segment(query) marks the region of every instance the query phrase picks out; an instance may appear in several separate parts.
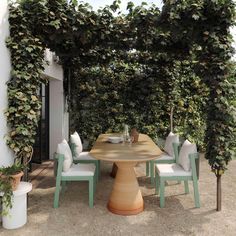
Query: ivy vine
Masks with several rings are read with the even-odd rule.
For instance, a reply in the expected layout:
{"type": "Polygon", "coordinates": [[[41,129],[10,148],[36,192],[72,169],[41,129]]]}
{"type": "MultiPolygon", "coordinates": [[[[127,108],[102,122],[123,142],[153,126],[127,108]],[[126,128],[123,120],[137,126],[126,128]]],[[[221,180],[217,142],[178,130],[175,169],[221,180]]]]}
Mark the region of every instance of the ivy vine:
{"type": "Polygon", "coordinates": [[[8,123],[11,129],[7,139],[7,143],[17,156],[20,151],[25,151],[25,156],[29,155],[30,148],[33,144],[40,112],[41,105],[37,94],[40,84],[46,82],[41,76],[43,69],[44,51],[46,47],[56,52],[60,59],[66,71],[70,71],[70,79],[73,83],[70,101],[73,117],[74,128],[78,129],[85,137],[95,137],[98,133],[117,128],[116,125],[125,121],[152,135],[165,136],[169,126],[169,114],[171,107],[175,107],[174,117],[176,130],[186,137],[189,136],[201,145],[205,135],[206,151],[206,156],[212,169],[216,175],[222,174],[235,153],[235,66],[230,62],[233,52],[231,44],[232,40],[229,30],[234,23],[235,17],[235,3],[231,0],[211,0],[207,1],[195,0],[164,1],[164,6],[161,12],[155,5],[149,7],[144,4],[136,7],[130,2],[127,7],[129,14],[112,14],[119,10],[119,1],[96,12],[87,4],[74,1],[68,2],[64,0],[22,0],[15,4],[10,4],[10,38],[6,41],[11,53],[12,65],[11,78],[8,83],[8,92],[9,106],[6,112],[8,123]]]}
{"type": "Polygon", "coordinates": [[[19,154],[23,152],[25,157],[30,157],[32,148],[36,134],[36,131],[40,114],[41,104],[40,100],[37,94],[37,92],[42,82],[46,82],[41,76],[44,69],[43,63],[44,57],[44,52],[45,48],[40,39],[33,35],[28,26],[28,19],[24,16],[24,12],[22,8],[11,5],[9,18],[10,28],[10,37],[6,42],[11,54],[11,63],[12,65],[11,78],[8,83],[8,108],[5,113],[7,117],[7,121],[11,129],[7,137],[7,143],[17,156],[19,154]]]}

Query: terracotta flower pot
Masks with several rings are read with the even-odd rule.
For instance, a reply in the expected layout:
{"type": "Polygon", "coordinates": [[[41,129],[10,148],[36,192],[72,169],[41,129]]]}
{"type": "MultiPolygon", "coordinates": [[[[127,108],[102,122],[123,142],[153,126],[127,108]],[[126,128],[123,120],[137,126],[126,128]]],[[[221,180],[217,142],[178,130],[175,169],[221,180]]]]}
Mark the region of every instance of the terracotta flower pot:
{"type": "Polygon", "coordinates": [[[20,182],[21,178],[23,175],[24,174],[22,170],[21,172],[18,173],[14,175],[9,176],[11,177],[11,181],[12,189],[14,192],[16,190],[20,182]]]}

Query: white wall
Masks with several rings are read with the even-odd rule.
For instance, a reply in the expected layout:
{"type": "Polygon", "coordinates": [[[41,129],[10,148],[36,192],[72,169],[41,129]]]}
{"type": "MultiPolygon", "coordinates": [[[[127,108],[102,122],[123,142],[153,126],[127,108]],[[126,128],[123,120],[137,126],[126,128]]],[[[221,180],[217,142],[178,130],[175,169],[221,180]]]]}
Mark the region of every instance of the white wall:
{"type": "Polygon", "coordinates": [[[9,79],[10,77],[10,73],[11,65],[9,52],[6,47],[5,45],[5,41],[6,39],[9,35],[8,12],[7,8],[8,2],[8,0],[1,0],[0,7],[0,154],[1,152],[0,159],[0,166],[4,165],[5,166],[10,165],[13,161],[13,155],[12,151],[8,148],[3,137],[7,134],[8,130],[6,123],[6,118],[4,114],[4,111],[7,107],[8,102],[7,97],[7,88],[6,83],[9,79]]]}
{"type": "Polygon", "coordinates": [[[49,128],[50,144],[49,155],[50,153],[50,158],[53,158],[53,154],[56,150],[57,148],[57,144],[61,142],[64,138],[68,140],[68,133],[69,127],[68,114],[65,110],[65,105],[63,91],[63,81],[58,80],[54,79],[51,79],[49,85],[50,90],[49,91],[50,96],[49,101],[49,109],[50,123],[49,128]]]}
{"type": "Polygon", "coordinates": [[[42,75],[49,79],[49,156],[52,160],[53,155],[57,148],[57,144],[61,142],[64,138],[68,140],[69,130],[69,116],[66,110],[64,97],[63,82],[63,70],[61,66],[57,64],[55,54],[47,49],[45,52],[45,59],[48,63],[48,66],[45,62],[45,69],[42,75]]]}
{"type": "Polygon", "coordinates": [[[49,77],[52,78],[59,80],[63,80],[63,70],[61,66],[57,64],[56,60],[57,58],[54,53],[53,53],[48,49],[46,49],[45,54],[45,61],[49,62],[48,63],[47,65],[45,62],[45,67],[44,74],[49,77]]]}
{"type": "Polygon", "coordinates": [[[69,140],[69,113],[67,109],[68,109],[67,104],[66,102],[64,109],[63,125],[63,137],[68,140],[69,140]]]}

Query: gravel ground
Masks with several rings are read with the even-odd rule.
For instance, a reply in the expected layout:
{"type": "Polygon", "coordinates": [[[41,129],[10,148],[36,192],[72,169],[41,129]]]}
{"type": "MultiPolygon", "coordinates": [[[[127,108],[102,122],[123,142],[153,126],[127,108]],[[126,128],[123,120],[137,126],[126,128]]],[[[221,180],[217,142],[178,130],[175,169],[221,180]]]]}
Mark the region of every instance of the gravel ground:
{"type": "Polygon", "coordinates": [[[193,188],[190,183],[190,194],[184,195],[184,186],[173,182],[169,182],[165,189],[166,191],[166,207],[160,210],[159,203],[159,197],[154,194],[154,189],[150,184],[150,179],[145,176],[145,165],[141,164],[136,168],[139,184],[144,197],[145,205],[145,210],[140,214],[133,216],[121,216],[110,213],[106,208],[106,204],[112,187],[113,179],[108,176],[111,169],[111,163],[102,163],[102,169],[101,178],[98,184],[95,196],[95,205],[91,210],[88,206],[88,188],[86,182],[72,183],[68,184],[67,190],[60,200],[60,206],[57,210],[52,208],[55,181],[52,174],[41,181],[37,188],[32,191],[29,195],[28,221],[26,225],[16,230],[6,230],[0,227],[0,236],[38,236],[91,235],[153,235],[158,236],[175,235],[173,236],[184,235],[214,235],[235,236],[236,234],[236,170],[236,161],[231,162],[228,170],[222,179],[223,203],[221,212],[216,212],[216,178],[210,171],[207,161],[201,156],[200,175],[199,187],[200,189],[201,209],[194,208],[193,188]]]}

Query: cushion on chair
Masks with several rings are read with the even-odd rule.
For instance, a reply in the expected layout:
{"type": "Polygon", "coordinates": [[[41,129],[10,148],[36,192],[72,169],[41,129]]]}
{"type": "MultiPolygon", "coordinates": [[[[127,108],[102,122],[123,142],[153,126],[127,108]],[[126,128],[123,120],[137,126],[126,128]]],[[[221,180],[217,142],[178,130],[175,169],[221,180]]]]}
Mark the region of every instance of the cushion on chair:
{"type": "Polygon", "coordinates": [[[174,157],[173,143],[178,143],[179,141],[179,137],[178,135],[171,132],[170,132],[166,139],[164,149],[167,154],[174,157]]]}
{"type": "Polygon", "coordinates": [[[180,150],[178,161],[178,164],[182,166],[185,171],[189,171],[190,169],[190,163],[189,154],[193,153],[197,153],[197,149],[196,144],[192,143],[187,140],[186,139],[182,146],[180,150]]]}
{"type": "Polygon", "coordinates": [[[82,152],[73,159],[75,160],[96,160],[96,159],[92,157],[89,153],[90,152],[82,152]]]}
{"type": "Polygon", "coordinates": [[[75,146],[75,151],[74,149],[75,157],[80,156],[78,155],[82,152],[83,148],[81,140],[79,134],[76,132],[75,132],[70,136],[71,140],[70,138],[71,144],[72,142],[75,146]]]}
{"type": "Polygon", "coordinates": [[[94,176],[95,170],[96,168],[94,164],[84,164],[78,163],[80,164],[72,164],[71,168],[69,168],[69,170],[65,172],[62,172],[62,176],[94,176]]]}
{"type": "Polygon", "coordinates": [[[171,164],[157,164],[155,165],[156,171],[157,171],[159,176],[190,176],[192,175],[191,171],[186,171],[179,165],[175,163],[171,164]]]}
{"type": "Polygon", "coordinates": [[[156,161],[161,160],[159,161],[164,160],[174,160],[175,159],[174,156],[169,156],[168,154],[164,153],[162,154],[157,158],[159,159],[156,159],[156,161]]]}
{"type": "Polygon", "coordinates": [[[58,144],[57,148],[57,152],[58,154],[62,154],[64,155],[63,170],[65,172],[69,170],[73,162],[72,154],[69,146],[66,140],[65,139],[60,143],[58,144]]]}

